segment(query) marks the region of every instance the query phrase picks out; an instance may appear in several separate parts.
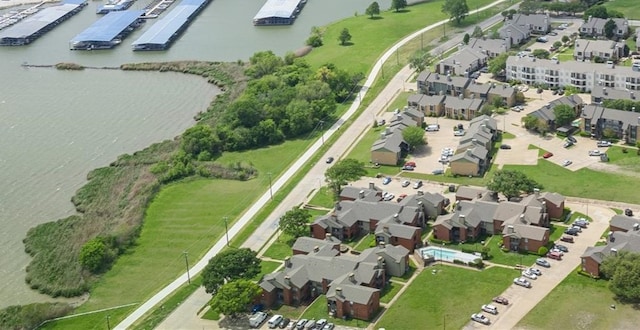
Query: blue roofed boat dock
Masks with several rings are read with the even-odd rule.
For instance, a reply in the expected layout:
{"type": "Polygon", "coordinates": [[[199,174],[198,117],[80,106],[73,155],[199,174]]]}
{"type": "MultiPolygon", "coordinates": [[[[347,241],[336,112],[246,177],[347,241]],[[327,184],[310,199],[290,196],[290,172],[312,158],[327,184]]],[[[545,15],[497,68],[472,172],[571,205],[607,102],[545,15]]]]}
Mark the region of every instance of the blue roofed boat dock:
{"type": "Polygon", "coordinates": [[[109,13],[93,24],[88,28],[73,38],[70,42],[70,49],[75,50],[85,50],[108,49],[112,48],[121,43],[122,40],[145,21],[140,16],[145,12],[142,10],[134,10],[130,11],[118,11],[109,13]]]}
{"type": "Polygon", "coordinates": [[[7,28],[0,31],[0,45],[5,46],[15,46],[26,45],[32,42],[41,36],[77,13],[84,8],[87,4],[86,0],[64,0],[61,4],[45,8],[15,24],[7,28]]]}
{"type": "Polygon", "coordinates": [[[134,51],[153,51],[166,50],[181,34],[202,10],[209,4],[210,0],[182,0],[179,4],[164,17],[159,20],[140,36],[132,45],[134,51]]]}
{"type": "Polygon", "coordinates": [[[264,25],[291,25],[295,20],[308,0],[267,0],[267,1],[253,18],[253,24],[257,26],[264,25]]]}
{"type": "Polygon", "coordinates": [[[109,0],[105,5],[99,6],[97,10],[96,11],[97,14],[108,14],[109,12],[118,11],[123,11],[128,9],[135,1],[136,0],[109,0]]]}
{"type": "Polygon", "coordinates": [[[142,18],[152,19],[156,18],[173,4],[175,0],[156,0],[152,2],[146,7],[145,8],[145,13],[142,18]]]}

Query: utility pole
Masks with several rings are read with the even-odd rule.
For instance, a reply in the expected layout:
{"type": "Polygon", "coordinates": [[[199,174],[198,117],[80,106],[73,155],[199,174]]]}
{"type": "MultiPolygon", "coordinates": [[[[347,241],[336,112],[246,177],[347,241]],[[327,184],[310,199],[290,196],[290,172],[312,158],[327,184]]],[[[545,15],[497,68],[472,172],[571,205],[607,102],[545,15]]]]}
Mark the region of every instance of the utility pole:
{"type": "Polygon", "coordinates": [[[224,217],[223,218],[225,226],[226,242],[227,246],[229,246],[228,228],[228,225],[227,220],[228,222],[228,217],[226,216],[224,217]]]}
{"type": "Polygon", "coordinates": [[[399,51],[400,50],[396,49],[396,55],[397,65],[399,65],[399,51]]]}
{"type": "Polygon", "coordinates": [[[320,120],[322,121],[319,121],[321,134],[322,145],[324,145],[324,136],[323,127],[324,121],[320,120]]]}
{"type": "Polygon", "coordinates": [[[272,199],[273,201],[272,186],[271,172],[268,172],[267,174],[269,178],[269,187],[271,201],[272,199]]]}
{"type": "Polygon", "coordinates": [[[109,330],[111,329],[110,324],[110,315],[108,315],[106,316],[107,326],[108,330],[109,330]]]}
{"type": "Polygon", "coordinates": [[[185,261],[187,272],[188,280],[188,284],[190,284],[190,277],[189,268],[188,257],[188,253],[187,251],[183,251],[183,256],[184,254],[185,261]]]}

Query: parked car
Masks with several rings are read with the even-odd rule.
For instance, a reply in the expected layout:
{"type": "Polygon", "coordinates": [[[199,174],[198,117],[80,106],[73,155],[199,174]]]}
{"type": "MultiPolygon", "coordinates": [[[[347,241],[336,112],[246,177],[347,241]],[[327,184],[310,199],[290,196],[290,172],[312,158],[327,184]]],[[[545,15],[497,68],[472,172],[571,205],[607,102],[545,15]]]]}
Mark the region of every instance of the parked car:
{"type": "Polygon", "coordinates": [[[252,313],[255,313],[263,310],[264,309],[264,305],[262,304],[256,304],[252,306],[252,313]]]}
{"type": "Polygon", "coordinates": [[[572,164],[572,161],[570,160],[565,160],[562,162],[562,166],[566,167],[572,164]]]}
{"type": "Polygon", "coordinates": [[[552,252],[560,254],[562,257],[564,254],[564,252],[554,247],[553,247],[548,251],[551,252],[552,252]]]}
{"type": "Polygon", "coordinates": [[[324,330],[333,330],[335,326],[333,323],[328,323],[321,329],[324,330]]]}
{"type": "Polygon", "coordinates": [[[594,150],[590,150],[588,153],[589,156],[600,156],[601,154],[600,150],[596,150],[598,149],[594,150]]]}
{"type": "Polygon", "coordinates": [[[579,232],[574,228],[569,228],[564,231],[565,234],[573,236],[577,236],[579,232]]]}
{"type": "Polygon", "coordinates": [[[460,123],[456,125],[457,129],[458,130],[464,130],[464,125],[462,123],[460,123]]]}
{"type": "Polygon", "coordinates": [[[387,193],[383,198],[384,201],[392,201],[395,197],[395,195],[391,193],[387,193]]]}
{"type": "Polygon", "coordinates": [[[553,155],[553,153],[549,152],[547,152],[543,154],[543,158],[547,159],[548,158],[552,157],[553,155]]]}
{"type": "Polygon", "coordinates": [[[299,330],[304,329],[305,324],[309,321],[306,319],[303,319],[299,320],[296,324],[296,330],[297,328],[299,330]]]}
{"type": "Polygon", "coordinates": [[[551,259],[560,260],[562,259],[562,255],[558,252],[548,252],[547,255],[547,257],[551,259]]]}
{"type": "Polygon", "coordinates": [[[560,240],[564,242],[570,243],[574,243],[574,238],[571,236],[567,236],[565,235],[561,237],[560,240]]]}
{"type": "Polygon", "coordinates": [[[407,161],[409,162],[405,162],[404,166],[411,166],[415,168],[417,166],[415,162],[413,161],[407,161]]]}
{"type": "Polygon", "coordinates": [[[388,185],[391,181],[392,180],[391,177],[385,177],[383,180],[383,185],[388,185]]]}
{"type": "Polygon", "coordinates": [[[414,166],[410,166],[406,165],[402,167],[402,170],[409,171],[413,171],[415,167],[414,166]]]}
{"type": "Polygon", "coordinates": [[[422,187],[423,183],[420,179],[419,181],[415,182],[413,186],[413,189],[417,189],[421,187],[422,187]]]}
{"type": "Polygon", "coordinates": [[[266,320],[267,316],[267,314],[263,312],[258,311],[251,316],[249,320],[249,324],[251,328],[257,328],[266,320]]]}
{"type": "Polygon", "coordinates": [[[327,320],[325,319],[321,319],[316,322],[316,329],[320,329],[325,328],[323,327],[327,324],[327,320]]]}
{"type": "Polygon", "coordinates": [[[304,329],[309,329],[307,330],[314,329],[316,325],[316,323],[315,319],[312,319],[310,320],[305,324],[304,329]]]}
{"type": "Polygon", "coordinates": [[[542,275],[542,271],[540,269],[534,268],[528,268],[528,271],[536,275],[536,276],[540,276],[542,275]]]}
{"type": "Polygon", "coordinates": [[[539,94],[543,93],[543,89],[542,88],[538,88],[536,91],[537,94],[539,94]]]}
{"type": "Polygon", "coordinates": [[[440,169],[439,169],[432,171],[432,174],[435,175],[440,175],[444,173],[444,171],[440,169]]]}
{"type": "Polygon", "coordinates": [[[483,324],[486,325],[490,324],[490,320],[487,317],[480,313],[474,313],[476,314],[472,314],[471,317],[472,320],[483,324]]]}
{"type": "Polygon", "coordinates": [[[533,280],[537,279],[537,275],[532,273],[527,269],[526,269],[521,272],[521,274],[522,276],[533,280]]]}
{"type": "Polygon", "coordinates": [[[516,277],[513,281],[514,284],[527,288],[531,288],[531,283],[527,280],[525,278],[519,277],[517,279],[516,277]]]}
{"type": "Polygon", "coordinates": [[[573,226],[569,229],[573,229],[575,230],[579,233],[583,232],[582,231],[582,227],[578,226],[573,226]]]}
{"type": "Polygon", "coordinates": [[[333,162],[334,161],[334,157],[329,157],[326,159],[326,163],[329,164],[333,162]]]}
{"type": "Polygon", "coordinates": [[[398,197],[397,202],[401,202],[403,199],[407,197],[407,194],[405,193],[401,194],[398,197]]]}
{"type": "Polygon", "coordinates": [[[546,259],[542,258],[537,258],[535,262],[536,264],[537,265],[548,268],[552,266],[550,264],[546,259]]]}
{"type": "Polygon", "coordinates": [[[573,136],[569,135],[566,139],[571,142],[575,144],[578,142],[573,136]]]}
{"type": "Polygon", "coordinates": [[[633,211],[630,209],[628,208],[624,210],[625,215],[630,217],[633,216],[633,211]]]}
{"type": "Polygon", "coordinates": [[[489,304],[484,304],[486,305],[482,305],[481,309],[484,311],[495,315],[498,314],[498,311],[496,306],[489,304]]]}
{"type": "Polygon", "coordinates": [[[560,92],[556,89],[554,90],[553,90],[552,94],[555,95],[556,95],[560,92]]]}
{"type": "Polygon", "coordinates": [[[570,141],[566,141],[563,145],[564,148],[568,148],[574,145],[574,143],[570,141]]]}
{"type": "Polygon", "coordinates": [[[508,305],[509,303],[508,299],[505,298],[501,296],[496,296],[498,297],[495,297],[491,300],[494,302],[505,305],[508,305]]]}
{"type": "Polygon", "coordinates": [[[567,252],[569,252],[568,248],[566,246],[558,244],[556,244],[555,246],[554,244],[554,249],[556,249],[566,253],[567,252]]]}
{"type": "Polygon", "coordinates": [[[489,71],[487,66],[483,66],[485,67],[482,67],[479,71],[482,73],[488,73],[489,71]]]}
{"type": "Polygon", "coordinates": [[[454,136],[463,136],[465,135],[465,131],[463,130],[457,130],[455,131],[454,132],[454,136]]]}
{"type": "Polygon", "coordinates": [[[290,324],[291,320],[288,318],[283,318],[278,326],[280,329],[284,329],[290,324]]]}
{"type": "Polygon", "coordinates": [[[559,34],[556,32],[552,32],[554,31],[547,33],[552,36],[556,36],[559,34]]]}
{"type": "Polygon", "coordinates": [[[401,185],[402,187],[406,187],[410,185],[411,182],[408,180],[404,180],[401,185]]]}
{"type": "Polygon", "coordinates": [[[597,147],[610,147],[612,145],[611,142],[607,141],[597,141],[597,147]]]}
{"type": "Polygon", "coordinates": [[[506,144],[501,144],[500,147],[500,149],[506,150],[510,150],[511,148],[511,146],[506,144]]]}
{"type": "Polygon", "coordinates": [[[274,329],[278,327],[283,320],[284,319],[282,315],[277,314],[273,316],[272,316],[267,323],[269,328],[272,329],[274,329]]]}
{"type": "Polygon", "coordinates": [[[609,157],[608,157],[607,153],[602,153],[600,156],[600,161],[603,162],[607,162],[609,161],[609,157]]]}

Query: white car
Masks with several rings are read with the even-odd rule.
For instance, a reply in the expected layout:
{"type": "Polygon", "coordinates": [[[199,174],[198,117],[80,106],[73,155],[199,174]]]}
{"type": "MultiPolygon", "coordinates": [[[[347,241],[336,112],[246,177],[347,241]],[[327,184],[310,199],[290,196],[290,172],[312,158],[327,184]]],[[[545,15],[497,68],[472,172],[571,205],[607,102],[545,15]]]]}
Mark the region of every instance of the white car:
{"type": "Polygon", "coordinates": [[[562,166],[566,167],[572,164],[572,161],[570,160],[565,160],[562,162],[562,166]]]}
{"type": "Polygon", "coordinates": [[[454,136],[463,136],[465,135],[465,131],[463,130],[457,130],[455,131],[454,132],[454,136]]]}
{"type": "Polygon", "coordinates": [[[481,305],[483,306],[481,307],[483,311],[490,313],[495,315],[498,314],[498,311],[496,306],[489,304],[485,305],[481,305]]]}
{"type": "Polygon", "coordinates": [[[564,254],[564,252],[556,248],[553,248],[548,251],[551,252],[552,252],[560,254],[562,257],[564,254]]]}
{"type": "Polygon", "coordinates": [[[525,288],[529,288],[531,287],[531,283],[527,280],[525,278],[519,277],[520,278],[516,278],[513,280],[514,284],[525,287],[525,288]]]}
{"type": "Polygon", "coordinates": [[[522,274],[522,276],[533,280],[537,279],[537,275],[531,272],[527,269],[528,270],[523,270],[521,274],[522,274]]]}
{"type": "Polygon", "coordinates": [[[597,143],[597,147],[610,147],[612,145],[611,142],[607,141],[598,141],[597,143]]]}
{"type": "Polygon", "coordinates": [[[410,185],[410,181],[408,180],[404,180],[401,185],[403,186],[401,187],[406,187],[410,185]]]}
{"type": "Polygon", "coordinates": [[[384,201],[390,201],[394,199],[395,197],[395,195],[391,193],[387,193],[387,195],[383,197],[384,201]]]}
{"type": "Polygon", "coordinates": [[[542,275],[542,271],[540,269],[534,268],[528,268],[528,270],[529,272],[534,274],[538,276],[541,276],[542,275]]]}
{"type": "Polygon", "coordinates": [[[594,150],[591,150],[588,152],[589,156],[600,156],[601,154],[600,150],[596,150],[598,149],[594,150]]]}
{"type": "Polygon", "coordinates": [[[491,322],[490,321],[487,317],[480,313],[476,313],[471,315],[471,319],[474,321],[487,325],[491,322]]]}

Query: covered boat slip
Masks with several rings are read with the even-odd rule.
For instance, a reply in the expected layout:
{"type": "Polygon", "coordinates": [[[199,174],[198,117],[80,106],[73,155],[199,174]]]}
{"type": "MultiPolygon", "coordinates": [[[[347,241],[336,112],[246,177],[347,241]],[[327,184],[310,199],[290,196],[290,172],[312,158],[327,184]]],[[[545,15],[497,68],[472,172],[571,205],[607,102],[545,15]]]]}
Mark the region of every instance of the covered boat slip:
{"type": "Polygon", "coordinates": [[[0,45],[9,46],[16,46],[29,44],[64,21],[77,13],[84,8],[87,4],[86,0],[66,0],[61,4],[45,8],[34,14],[26,18],[12,26],[0,31],[0,45]]]}
{"type": "Polygon", "coordinates": [[[211,0],[183,0],[163,18],[158,21],[152,26],[142,35],[138,39],[132,43],[133,50],[138,51],[146,50],[147,51],[155,51],[168,49],[172,42],[176,40],[180,35],[188,26],[188,25],[211,0]]]}
{"type": "Polygon", "coordinates": [[[97,14],[106,14],[113,11],[122,11],[128,9],[133,4],[135,0],[111,0],[106,4],[98,7],[96,11],[97,14]]]}
{"type": "Polygon", "coordinates": [[[135,10],[133,11],[125,11],[111,12],[106,15],[79,34],[70,41],[70,49],[75,50],[110,49],[118,44],[130,33],[144,21],[140,16],[145,12],[142,10],[135,10]]]}
{"type": "Polygon", "coordinates": [[[292,24],[303,6],[305,5],[307,0],[267,0],[267,1],[253,19],[253,25],[288,25],[292,24]]]}

